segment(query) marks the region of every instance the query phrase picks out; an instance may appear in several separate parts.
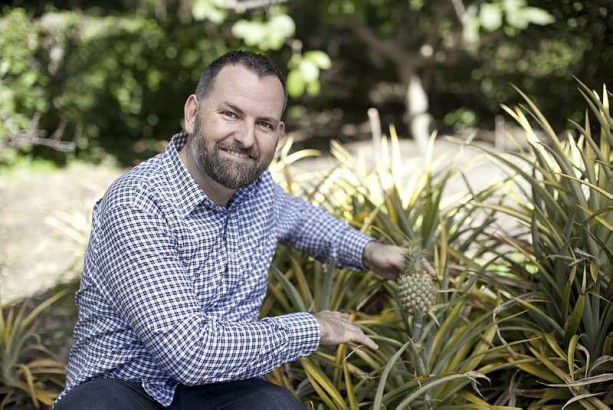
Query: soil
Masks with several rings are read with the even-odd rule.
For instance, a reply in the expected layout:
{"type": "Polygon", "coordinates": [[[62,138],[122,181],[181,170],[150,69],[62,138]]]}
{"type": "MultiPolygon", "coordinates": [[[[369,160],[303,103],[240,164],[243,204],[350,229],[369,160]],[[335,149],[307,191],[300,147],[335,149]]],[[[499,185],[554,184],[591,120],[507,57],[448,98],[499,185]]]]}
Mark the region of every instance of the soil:
{"type": "Polygon", "coordinates": [[[78,277],[80,260],[89,231],[89,214],[94,201],[102,194],[111,181],[117,177],[121,171],[107,166],[96,166],[79,163],[75,163],[63,169],[36,169],[18,168],[0,176],[0,278],[0,304],[7,304],[43,292],[59,283],[71,281],[78,277]]]}

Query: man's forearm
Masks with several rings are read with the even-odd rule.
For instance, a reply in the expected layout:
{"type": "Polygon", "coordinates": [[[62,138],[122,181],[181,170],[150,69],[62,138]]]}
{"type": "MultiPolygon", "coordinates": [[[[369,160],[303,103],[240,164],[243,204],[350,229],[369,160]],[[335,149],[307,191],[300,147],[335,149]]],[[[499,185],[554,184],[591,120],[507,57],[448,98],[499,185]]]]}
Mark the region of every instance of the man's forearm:
{"type": "Polygon", "coordinates": [[[324,210],[314,206],[299,198],[292,197],[282,192],[278,192],[280,206],[279,209],[278,240],[283,243],[306,252],[324,262],[333,257],[339,266],[356,270],[365,270],[362,263],[364,246],[373,239],[348,225],[346,221],[336,218],[324,210]]]}
{"type": "Polygon", "coordinates": [[[243,379],[260,376],[269,372],[286,362],[309,355],[320,345],[320,331],[316,319],[308,313],[295,313],[276,317],[266,318],[256,322],[235,322],[214,321],[196,317],[181,323],[166,332],[160,333],[147,343],[147,348],[160,366],[171,377],[178,382],[187,385],[194,385],[243,379]]]}

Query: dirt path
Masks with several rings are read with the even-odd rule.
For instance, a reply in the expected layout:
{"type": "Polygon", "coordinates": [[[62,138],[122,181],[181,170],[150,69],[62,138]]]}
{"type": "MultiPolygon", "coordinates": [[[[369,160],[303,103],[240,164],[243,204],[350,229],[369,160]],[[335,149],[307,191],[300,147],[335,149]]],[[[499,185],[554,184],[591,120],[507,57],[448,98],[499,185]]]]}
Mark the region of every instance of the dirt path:
{"type": "Polygon", "coordinates": [[[74,164],[65,169],[48,171],[35,171],[17,170],[0,177],[0,267],[0,303],[5,304],[43,291],[62,281],[68,281],[78,275],[78,269],[70,269],[71,265],[77,262],[89,228],[89,214],[92,204],[104,191],[110,182],[119,175],[119,171],[111,168],[80,164],[74,164]]]}
{"type": "MultiPolygon", "coordinates": [[[[92,205],[104,192],[107,187],[122,171],[115,169],[84,164],[74,164],[65,169],[45,172],[37,171],[22,171],[0,176],[0,278],[0,304],[12,302],[48,289],[58,283],[76,278],[80,272],[81,260],[89,232],[90,212],[92,205]]],[[[442,140],[436,142],[434,157],[444,166],[468,166],[466,176],[475,190],[501,177],[501,172],[490,163],[479,159],[475,151],[459,149],[457,145],[442,140]]],[[[299,161],[292,166],[292,174],[296,175],[301,173],[332,168],[334,163],[329,156],[299,161]]],[[[412,141],[401,141],[401,158],[406,161],[405,172],[410,175],[419,153],[412,141]]],[[[345,146],[356,157],[361,150],[367,164],[373,164],[377,159],[371,144],[362,142],[345,146]]],[[[448,190],[448,196],[465,191],[465,183],[459,176],[448,190]]]]}

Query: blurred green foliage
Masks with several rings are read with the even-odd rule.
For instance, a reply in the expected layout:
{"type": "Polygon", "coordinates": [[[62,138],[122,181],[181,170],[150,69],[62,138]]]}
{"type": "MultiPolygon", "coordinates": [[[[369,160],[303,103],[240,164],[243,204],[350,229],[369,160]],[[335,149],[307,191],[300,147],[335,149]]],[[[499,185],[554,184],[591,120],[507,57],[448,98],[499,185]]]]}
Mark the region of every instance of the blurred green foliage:
{"type": "Polygon", "coordinates": [[[171,134],[181,129],[182,103],[196,85],[202,68],[211,60],[230,48],[249,48],[268,53],[288,74],[288,87],[294,100],[287,116],[288,131],[300,130],[301,146],[322,146],[315,137],[365,136],[345,131],[344,125],[366,122],[366,109],[375,106],[382,114],[383,129],[406,120],[406,89],[394,57],[429,55],[432,62],[415,68],[428,95],[434,129],[454,132],[463,127],[492,128],[494,116],[501,112],[499,103],[512,104],[520,102],[510,83],[530,93],[556,129],[562,129],[567,118],[580,118],[582,110],[574,96],[573,74],[594,88],[610,81],[607,73],[613,59],[610,27],[613,16],[606,0],[583,1],[562,0],[553,4],[544,0],[456,1],[456,5],[462,4],[467,21],[460,25],[450,2],[389,0],[328,0],[315,3],[305,0],[292,0],[257,8],[247,8],[239,2],[212,0],[114,0],[103,3],[97,0],[57,0],[52,2],[15,0],[0,9],[0,164],[11,164],[22,156],[44,157],[61,164],[75,157],[98,162],[109,156],[128,166],[160,150],[171,134]],[[360,40],[350,27],[357,24],[367,27],[383,42],[401,41],[400,52],[384,58],[378,49],[360,40]],[[54,144],[59,140],[76,145],[66,153],[28,142],[33,135],[54,144]]]}
{"type": "MultiPolygon", "coordinates": [[[[160,142],[179,129],[182,111],[180,102],[194,89],[204,64],[227,50],[223,42],[215,40],[214,26],[207,24],[192,24],[135,16],[95,16],[73,11],[46,11],[41,18],[35,19],[19,8],[7,9],[0,22],[3,34],[0,38],[0,52],[2,56],[0,93],[4,96],[0,111],[3,122],[0,138],[36,127],[44,131],[63,129],[62,139],[76,142],[74,155],[98,162],[109,153],[125,165],[160,150],[160,142]]],[[[65,160],[66,156],[40,147],[38,153],[65,160]]],[[[21,151],[26,153],[33,149],[26,146],[21,151]]]]}

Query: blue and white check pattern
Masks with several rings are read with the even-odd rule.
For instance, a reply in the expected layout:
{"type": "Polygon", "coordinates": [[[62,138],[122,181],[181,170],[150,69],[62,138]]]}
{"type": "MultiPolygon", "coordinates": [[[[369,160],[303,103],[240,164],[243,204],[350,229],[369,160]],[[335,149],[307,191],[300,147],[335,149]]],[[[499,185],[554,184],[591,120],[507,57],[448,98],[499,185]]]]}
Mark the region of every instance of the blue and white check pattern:
{"type": "Polygon", "coordinates": [[[67,371],[67,391],[88,380],[96,378],[118,378],[141,382],[146,392],[164,406],[172,404],[176,384],[195,385],[257,377],[269,372],[281,364],[311,354],[319,346],[319,326],[312,314],[301,312],[259,319],[258,315],[266,292],[268,271],[278,241],[301,249],[322,260],[332,256],[341,266],[362,270],[362,252],[370,239],[324,211],[285,193],[266,172],[253,184],[236,192],[226,208],[210,201],[181,164],[178,154],[188,137],[183,133],[174,136],[165,152],[146,161],[115,181],[94,208],[91,235],[80,288],[76,296],[79,313],[67,371]]]}

